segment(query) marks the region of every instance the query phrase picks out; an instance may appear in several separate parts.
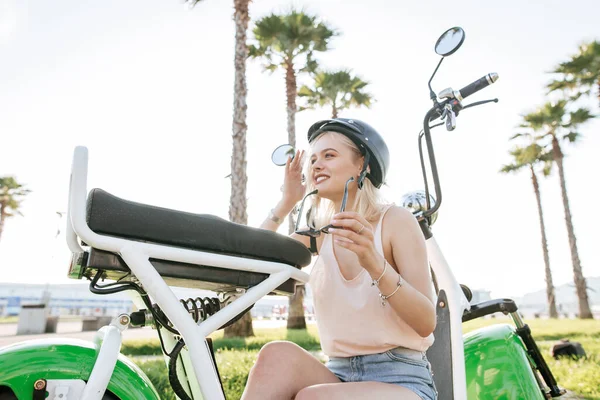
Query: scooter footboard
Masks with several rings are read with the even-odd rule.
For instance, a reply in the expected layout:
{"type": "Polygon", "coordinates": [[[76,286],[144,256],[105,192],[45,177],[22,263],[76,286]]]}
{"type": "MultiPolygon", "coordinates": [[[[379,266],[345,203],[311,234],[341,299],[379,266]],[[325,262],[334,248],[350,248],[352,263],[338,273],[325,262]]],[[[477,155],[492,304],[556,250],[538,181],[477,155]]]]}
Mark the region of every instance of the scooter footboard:
{"type": "MultiPolygon", "coordinates": [[[[19,400],[33,398],[34,384],[38,379],[53,380],[79,379],[87,382],[89,378],[97,358],[97,350],[93,343],[85,341],[70,339],[60,339],[56,340],[32,340],[9,346],[0,349],[0,387],[4,386],[10,388],[19,400]]],[[[132,362],[120,354],[110,381],[107,390],[121,400],[137,399],[160,400],[159,396],[147,376],[132,362]]]]}
{"type": "Polygon", "coordinates": [[[466,374],[468,400],[489,400],[502,398],[511,399],[545,399],[532,368],[524,345],[513,326],[506,324],[501,324],[479,329],[464,335],[464,347],[466,374]]]}

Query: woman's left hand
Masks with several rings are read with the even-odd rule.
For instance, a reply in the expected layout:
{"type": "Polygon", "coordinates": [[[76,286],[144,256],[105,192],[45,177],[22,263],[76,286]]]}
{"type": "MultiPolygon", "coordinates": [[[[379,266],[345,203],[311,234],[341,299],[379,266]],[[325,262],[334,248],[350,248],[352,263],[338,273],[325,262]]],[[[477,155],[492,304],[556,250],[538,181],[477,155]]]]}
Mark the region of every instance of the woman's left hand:
{"type": "Polygon", "coordinates": [[[335,215],[331,221],[332,225],[338,228],[331,228],[329,232],[341,238],[336,238],[335,242],[342,247],[348,249],[356,254],[362,267],[368,270],[376,270],[381,266],[383,257],[375,250],[373,227],[367,220],[356,212],[343,212],[335,215]]]}

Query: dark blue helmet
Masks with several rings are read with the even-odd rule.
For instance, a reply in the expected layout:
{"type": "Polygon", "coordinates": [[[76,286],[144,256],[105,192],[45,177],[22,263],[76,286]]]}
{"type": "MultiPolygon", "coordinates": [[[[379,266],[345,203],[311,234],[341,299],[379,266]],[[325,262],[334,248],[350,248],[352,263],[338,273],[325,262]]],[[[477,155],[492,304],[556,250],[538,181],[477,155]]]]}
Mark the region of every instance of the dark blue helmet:
{"type": "MultiPolygon", "coordinates": [[[[389,165],[389,152],[386,144],[381,136],[373,127],[362,121],[354,119],[340,118],[335,119],[321,120],[312,125],[308,131],[308,142],[311,143],[320,133],[330,131],[341,133],[346,136],[354,142],[368,161],[370,172],[366,175],[375,187],[380,188],[385,181],[385,179],[389,165]]],[[[363,172],[366,170],[367,164],[363,168],[363,172]]],[[[363,186],[360,181],[359,187],[363,186]]]]}

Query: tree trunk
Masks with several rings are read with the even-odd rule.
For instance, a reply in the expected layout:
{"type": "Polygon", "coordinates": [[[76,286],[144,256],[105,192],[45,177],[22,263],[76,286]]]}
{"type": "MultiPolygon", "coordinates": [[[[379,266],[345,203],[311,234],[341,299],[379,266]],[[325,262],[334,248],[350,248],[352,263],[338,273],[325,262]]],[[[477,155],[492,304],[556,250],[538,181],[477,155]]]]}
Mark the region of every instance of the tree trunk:
{"type": "Polygon", "coordinates": [[[575,286],[579,302],[579,317],[583,319],[592,319],[593,317],[589,304],[586,282],[583,274],[578,252],[574,231],[567,192],[563,166],[563,155],[556,136],[552,135],[553,158],[556,163],[558,168],[565,219],[570,247],[575,286]]]}
{"type": "Polygon", "coordinates": [[[332,117],[333,119],[338,118],[338,111],[337,107],[335,103],[333,103],[332,108],[332,117]]]}
{"type": "Polygon", "coordinates": [[[549,313],[550,318],[558,318],[555,299],[555,293],[550,266],[549,255],[545,230],[545,226],[541,201],[541,197],[539,187],[538,180],[532,165],[530,165],[531,177],[534,188],[538,210],[542,243],[543,254],[545,267],[545,271],[546,289],[549,313]]]}
{"type": "MultiPolygon", "coordinates": [[[[295,117],[297,110],[296,102],[297,90],[296,74],[292,60],[286,60],[286,74],[285,78],[286,88],[287,112],[288,141],[295,149],[296,145],[295,122],[295,117]]],[[[294,295],[290,296],[289,301],[287,327],[289,329],[306,329],[306,324],[303,305],[304,295],[304,285],[297,285],[296,290],[294,295]]],[[[295,225],[294,220],[294,212],[289,214],[289,234],[293,233],[295,225]]],[[[298,215],[297,218],[302,217],[298,215]]]]}
{"type": "MultiPolygon", "coordinates": [[[[296,74],[294,69],[293,60],[289,59],[286,62],[286,73],[285,77],[286,97],[287,122],[288,138],[288,143],[295,148],[296,147],[295,122],[295,117],[297,110],[296,102],[297,90],[296,74]]],[[[294,232],[295,225],[294,218],[294,209],[289,215],[288,222],[288,231],[290,234],[294,232]]]]}
{"type": "MultiPolygon", "coordinates": [[[[231,160],[231,189],[229,213],[229,217],[232,222],[247,224],[247,209],[246,189],[247,183],[246,164],[246,134],[247,130],[246,119],[247,104],[246,103],[247,94],[246,75],[246,60],[248,56],[248,48],[246,42],[246,36],[249,20],[249,14],[248,10],[249,0],[234,0],[234,18],[236,30],[235,39],[235,54],[234,63],[235,67],[233,116],[232,131],[232,140],[233,144],[231,160]]],[[[242,318],[230,326],[224,329],[224,337],[245,337],[254,336],[251,313],[247,312],[242,318]]]]}

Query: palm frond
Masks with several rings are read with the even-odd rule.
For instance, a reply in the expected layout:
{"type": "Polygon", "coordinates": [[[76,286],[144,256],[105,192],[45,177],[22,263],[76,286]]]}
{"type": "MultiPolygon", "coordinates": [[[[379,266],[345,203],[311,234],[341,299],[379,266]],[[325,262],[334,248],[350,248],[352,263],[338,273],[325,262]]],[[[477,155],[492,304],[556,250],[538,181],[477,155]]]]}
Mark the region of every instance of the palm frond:
{"type": "Polygon", "coordinates": [[[375,100],[371,94],[363,91],[370,83],[352,74],[352,70],[346,69],[339,69],[341,70],[317,71],[313,76],[312,88],[303,90],[303,96],[312,97],[310,105],[318,104],[321,106],[332,105],[338,112],[353,106],[358,107],[363,106],[369,108],[375,100]]]}
{"type": "Polygon", "coordinates": [[[573,125],[577,125],[582,124],[596,117],[596,116],[591,113],[589,109],[585,108],[580,108],[570,113],[570,123],[573,125]]]}
{"type": "Polygon", "coordinates": [[[306,54],[306,62],[299,67],[300,72],[310,72],[315,70],[317,66],[316,62],[312,57],[312,52],[328,50],[331,39],[339,34],[324,23],[319,21],[317,17],[294,9],[286,14],[281,15],[273,13],[262,18],[256,22],[253,32],[257,48],[261,50],[250,52],[255,57],[271,57],[277,54],[281,60],[280,66],[285,67],[284,63],[294,63],[297,56],[306,54]]]}
{"type": "Polygon", "coordinates": [[[31,192],[31,190],[22,185],[12,176],[6,176],[4,177],[0,177],[0,207],[5,217],[10,217],[16,214],[21,215],[19,209],[23,200],[24,200],[25,196],[31,192]]]}
{"type": "Polygon", "coordinates": [[[544,162],[542,170],[542,174],[546,177],[550,176],[551,174],[554,163],[553,160],[548,160],[544,162]]]}
{"type": "MultiPolygon", "coordinates": [[[[528,137],[532,137],[532,134],[530,133],[526,133],[527,132],[523,133],[517,133],[513,135],[508,139],[510,140],[514,140],[518,138],[528,137]]],[[[523,126],[523,124],[519,127],[530,127],[528,126],[523,126]]]]}
{"type": "Polygon", "coordinates": [[[577,53],[570,56],[568,60],[558,64],[551,72],[559,75],[559,79],[551,81],[547,86],[550,93],[557,90],[570,93],[569,98],[573,100],[577,99],[583,95],[591,95],[593,87],[597,87],[600,95],[600,64],[600,41],[596,40],[588,43],[584,43],[580,45],[577,53]]]}
{"type": "Polygon", "coordinates": [[[517,171],[521,169],[524,166],[519,166],[515,164],[506,164],[508,165],[503,165],[499,172],[504,173],[512,173],[517,171]]]}
{"type": "Polygon", "coordinates": [[[580,136],[581,135],[577,132],[569,132],[569,133],[562,136],[563,139],[567,140],[571,143],[575,143],[580,136]]]}
{"type": "Polygon", "coordinates": [[[203,1],[204,0],[184,0],[185,3],[189,3],[191,4],[191,8],[193,8],[199,3],[203,1]]]}

